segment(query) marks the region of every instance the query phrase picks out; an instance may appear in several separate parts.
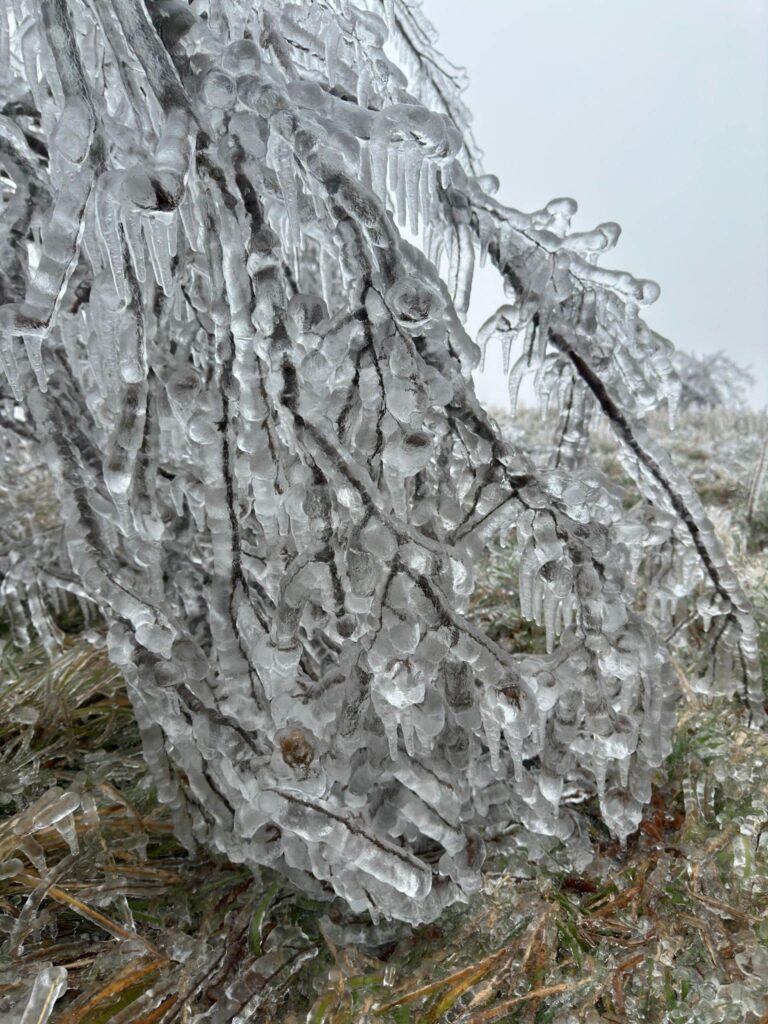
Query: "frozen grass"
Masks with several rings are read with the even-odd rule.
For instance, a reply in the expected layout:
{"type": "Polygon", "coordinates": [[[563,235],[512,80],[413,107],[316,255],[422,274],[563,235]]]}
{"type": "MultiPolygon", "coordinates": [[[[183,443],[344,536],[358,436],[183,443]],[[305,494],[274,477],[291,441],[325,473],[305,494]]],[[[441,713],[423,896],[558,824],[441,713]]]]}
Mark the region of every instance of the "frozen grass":
{"type": "MultiPolygon", "coordinates": [[[[102,633],[73,617],[63,621],[62,651],[52,663],[38,644],[22,651],[5,639],[0,670],[0,1021],[39,1022],[56,1000],[51,1019],[64,1024],[168,1024],[193,1020],[334,1024],[428,1024],[656,1022],[766,1024],[768,1018],[768,736],[750,728],[746,711],[736,700],[705,701],[692,687],[689,674],[696,652],[681,648],[675,655],[683,693],[674,751],[660,774],[642,827],[622,851],[591,815],[597,857],[579,877],[560,870],[552,858],[533,864],[510,843],[491,854],[484,890],[465,908],[454,908],[435,924],[417,929],[352,920],[339,903],[314,904],[270,872],[253,873],[202,852],[189,853],[175,841],[167,812],[155,801],[123,683],[106,658],[102,633]]],[[[710,471],[707,500],[755,601],[761,623],[763,656],[768,658],[768,557],[764,500],[748,532],[738,526],[748,468],[710,471]]],[[[473,613],[517,648],[541,644],[539,629],[520,622],[515,609],[516,565],[510,550],[496,548],[481,568],[473,613]]],[[[688,434],[687,462],[695,467],[697,456],[688,434]]]]}

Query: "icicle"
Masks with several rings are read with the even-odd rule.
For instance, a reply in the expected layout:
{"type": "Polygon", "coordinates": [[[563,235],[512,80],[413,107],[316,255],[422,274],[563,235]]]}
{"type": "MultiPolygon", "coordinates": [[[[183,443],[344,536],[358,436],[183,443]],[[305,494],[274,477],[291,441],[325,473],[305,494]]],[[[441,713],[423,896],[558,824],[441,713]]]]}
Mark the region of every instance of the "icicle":
{"type": "Polygon", "coordinates": [[[194,252],[202,252],[201,244],[199,240],[199,236],[198,227],[189,197],[189,189],[187,195],[178,209],[180,219],[184,234],[189,243],[190,249],[194,252]]]}
{"type": "Polygon", "coordinates": [[[14,339],[10,334],[0,331],[0,363],[16,402],[21,402],[23,398],[23,391],[14,349],[14,339]]]}
{"type": "Polygon", "coordinates": [[[42,353],[42,338],[32,335],[26,335],[23,339],[30,366],[34,373],[41,392],[47,392],[47,375],[44,368],[42,353]]]}
{"type": "Polygon", "coordinates": [[[514,728],[505,728],[503,730],[504,737],[511,756],[515,780],[520,783],[524,774],[523,761],[523,741],[514,728]]]}
{"type": "Polygon", "coordinates": [[[542,361],[545,356],[549,340],[550,320],[550,313],[548,308],[544,307],[540,312],[540,316],[537,331],[537,346],[536,357],[538,361],[542,361]]]}
{"type": "Polygon", "coordinates": [[[64,967],[47,965],[43,967],[38,974],[23,1012],[19,1020],[19,1024],[46,1024],[54,1009],[56,1002],[67,988],[67,971],[64,967]]]}
{"type": "Polygon", "coordinates": [[[122,302],[127,302],[129,296],[124,271],[122,246],[120,232],[120,219],[119,204],[112,192],[115,185],[115,176],[104,174],[100,180],[96,195],[96,218],[101,240],[113,279],[115,289],[122,302]]]}
{"type": "Polygon", "coordinates": [[[546,635],[546,647],[547,653],[551,653],[554,648],[554,642],[557,630],[557,619],[560,603],[558,598],[549,588],[545,588],[543,595],[543,601],[544,623],[546,635]]]}
{"type": "Polygon", "coordinates": [[[604,755],[596,749],[593,752],[590,766],[595,778],[598,799],[602,806],[605,800],[607,767],[607,761],[604,755]]]}
{"type": "Polygon", "coordinates": [[[10,61],[10,27],[8,22],[11,15],[11,11],[9,6],[5,5],[0,13],[0,81],[7,85],[9,81],[10,61]]]}
{"type": "Polygon", "coordinates": [[[383,719],[383,721],[388,747],[389,756],[391,760],[396,761],[398,757],[398,721],[393,711],[383,719]]]}
{"type": "Polygon", "coordinates": [[[79,794],[73,791],[64,791],[56,786],[45,794],[27,809],[24,813],[22,822],[17,823],[17,827],[20,831],[25,830],[32,832],[52,827],[79,808],[81,800],[79,794]]]}
{"type": "Polygon", "coordinates": [[[26,75],[26,82],[30,89],[36,108],[41,111],[45,109],[46,99],[38,71],[38,62],[41,49],[41,24],[38,18],[30,16],[19,26],[19,35],[21,42],[21,49],[26,75]]]}
{"type": "Polygon", "coordinates": [[[170,258],[172,254],[169,241],[170,215],[155,214],[142,217],[142,227],[144,236],[146,240],[156,282],[167,297],[172,294],[173,284],[170,258]]]}
{"type": "Polygon", "coordinates": [[[474,269],[474,248],[472,234],[468,226],[462,223],[455,226],[455,236],[451,250],[451,261],[448,275],[454,304],[460,319],[464,319],[468,310],[474,269]]]}
{"type": "Polygon", "coordinates": [[[168,251],[171,258],[175,258],[178,254],[179,220],[174,211],[167,216],[167,229],[168,251]]]}
{"type": "Polygon", "coordinates": [[[412,233],[416,234],[419,229],[419,217],[421,201],[420,182],[422,171],[422,157],[416,145],[411,150],[404,154],[405,166],[404,176],[405,180],[405,192],[409,226],[412,233]]]}
{"type": "Polygon", "coordinates": [[[374,193],[385,198],[386,195],[388,174],[388,162],[389,154],[387,144],[383,139],[372,137],[369,143],[368,148],[371,170],[372,186],[374,193]]]}
{"type": "Polygon", "coordinates": [[[362,58],[362,67],[357,82],[357,98],[359,106],[364,109],[368,107],[370,101],[371,79],[371,73],[364,55],[360,46],[356,43],[356,48],[359,62],[362,58]]]}
{"type": "Polygon", "coordinates": [[[513,341],[513,336],[510,331],[506,331],[501,336],[502,360],[502,372],[509,377],[511,352],[513,341]]]}
{"type": "Polygon", "coordinates": [[[57,821],[53,827],[59,834],[65,842],[74,856],[79,852],[79,845],[74,817],[71,813],[57,821]]]}
{"type": "Polygon", "coordinates": [[[510,414],[513,418],[516,415],[519,392],[521,383],[528,365],[528,358],[527,353],[523,353],[513,366],[508,377],[508,389],[510,405],[510,414]]]}
{"type": "Polygon", "coordinates": [[[30,638],[26,626],[26,617],[22,604],[22,595],[20,591],[18,582],[14,579],[11,573],[7,573],[0,584],[0,595],[10,618],[11,634],[14,645],[22,649],[30,647],[30,638]]]}
{"type": "Polygon", "coordinates": [[[400,727],[403,737],[404,746],[408,757],[413,758],[416,752],[414,743],[415,735],[413,720],[413,716],[409,708],[401,711],[398,716],[400,727]]]}
{"type": "Polygon", "coordinates": [[[533,541],[529,540],[521,552],[519,566],[519,600],[522,617],[531,620],[534,614],[534,584],[535,574],[538,568],[538,559],[533,541]]]}
{"type": "Polygon", "coordinates": [[[137,211],[126,210],[122,219],[122,226],[125,238],[129,251],[132,264],[138,281],[143,284],[146,280],[145,244],[142,235],[142,217],[137,211]]]}
{"type": "Polygon", "coordinates": [[[401,148],[394,148],[390,154],[389,163],[389,187],[394,196],[395,204],[395,218],[400,225],[406,225],[406,179],[407,157],[401,148]]]}
{"type": "Polygon", "coordinates": [[[341,33],[337,22],[332,21],[326,34],[324,40],[326,72],[329,89],[333,89],[337,83],[338,77],[338,57],[341,38],[341,33]]]}
{"type": "Polygon", "coordinates": [[[421,161],[419,184],[419,204],[420,208],[425,252],[430,253],[432,237],[436,232],[440,218],[440,213],[436,198],[436,173],[435,162],[429,158],[421,161]]]}
{"type": "Polygon", "coordinates": [[[30,612],[31,623],[49,658],[53,659],[60,652],[60,634],[53,624],[47,611],[44,606],[38,584],[34,581],[27,591],[27,602],[30,612]]]}
{"type": "Polygon", "coordinates": [[[117,511],[123,532],[128,535],[133,533],[130,510],[129,493],[133,480],[133,475],[135,460],[133,453],[127,451],[116,444],[112,444],[111,453],[104,466],[103,473],[104,481],[117,511]]]}
{"type": "Polygon", "coordinates": [[[480,347],[481,353],[480,363],[478,368],[481,373],[485,370],[488,348],[491,341],[494,337],[495,316],[480,328],[477,340],[480,347]]]}
{"type": "Polygon", "coordinates": [[[636,303],[628,299],[625,304],[625,309],[624,330],[631,349],[633,349],[635,344],[637,329],[637,321],[638,309],[636,303]]]}
{"type": "Polygon", "coordinates": [[[301,244],[301,225],[299,209],[299,191],[296,179],[296,169],[292,151],[288,143],[281,139],[276,142],[276,172],[285,205],[288,227],[288,240],[294,251],[298,250],[301,244]]]}

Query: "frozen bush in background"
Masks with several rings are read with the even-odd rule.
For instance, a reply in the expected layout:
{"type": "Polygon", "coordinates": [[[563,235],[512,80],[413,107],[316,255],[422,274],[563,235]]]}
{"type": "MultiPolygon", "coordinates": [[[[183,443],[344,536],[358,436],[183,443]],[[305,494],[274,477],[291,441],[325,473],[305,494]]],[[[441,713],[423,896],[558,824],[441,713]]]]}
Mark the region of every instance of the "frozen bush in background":
{"type": "Polygon", "coordinates": [[[748,405],[746,394],[749,387],[755,383],[750,371],[739,366],[722,352],[702,356],[677,350],[673,357],[673,366],[680,382],[679,407],[683,410],[689,409],[708,410],[724,407],[744,407],[748,405]]]}
{"type": "Polygon", "coordinates": [[[235,861],[274,866],[318,896],[337,893],[355,910],[421,922],[479,886],[484,844],[516,822],[578,865],[590,854],[576,799],[596,792],[606,825],[622,839],[635,830],[670,741],[677,689],[658,631],[684,605],[712,625],[711,688],[748,698],[755,720],[762,716],[760,676],[751,610],[690,484],[643,427],[644,414],[665,401],[672,415],[679,394],[669,343],[648,329],[639,314],[659,294],[656,284],[597,266],[619,237],[615,223],[574,233],[570,198],[527,215],[495,201],[496,179],[481,172],[455,73],[433,49],[433,34],[413,2],[271,2],[17,0],[5,9],[0,161],[3,167],[2,427],[6,458],[36,450],[52,471],[64,526],[40,542],[5,542],[3,598],[21,638],[27,614],[43,639],[55,646],[55,595],[62,587],[99,606],[108,622],[111,658],[124,672],[159,795],[173,808],[181,839],[206,843],[235,861]],[[476,258],[491,260],[503,277],[508,301],[485,323],[479,343],[501,342],[513,396],[523,372],[535,368],[540,396],[561,416],[558,442],[545,469],[504,439],[474,395],[470,377],[482,354],[463,327],[476,258]],[[519,547],[521,611],[546,633],[546,652],[507,650],[467,618],[475,561],[491,538],[511,534],[519,547]],[[645,501],[631,510],[585,455],[588,423],[606,421],[645,501]]]}

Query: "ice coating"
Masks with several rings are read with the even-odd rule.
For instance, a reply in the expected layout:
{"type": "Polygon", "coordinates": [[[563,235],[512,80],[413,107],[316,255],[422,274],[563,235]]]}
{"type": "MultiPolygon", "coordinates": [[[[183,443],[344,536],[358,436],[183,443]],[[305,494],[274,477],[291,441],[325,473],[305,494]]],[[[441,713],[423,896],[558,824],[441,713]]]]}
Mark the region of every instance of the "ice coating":
{"type": "MultiPolygon", "coordinates": [[[[597,797],[608,828],[623,839],[637,828],[654,773],[669,751],[676,685],[655,626],[703,581],[709,584],[705,615],[719,616],[718,687],[727,693],[745,685],[759,717],[754,624],[694,491],[640,424],[645,410],[676,395],[668,343],[647,329],[639,312],[658,296],[656,284],[597,266],[619,237],[617,224],[573,233],[574,200],[559,198],[529,215],[495,201],[498,180],[481,173],[455,74],[436,56],[418,9],[411,3],[242,2],[163,4],[108,0],[94,11],[80,0],[15,1],[8,96],[34,105],[0,119],[5,275],[0,281],[4,407],[25,396],[26,433],[2,420],[3,443],[35,446],[53,472],[64,525],[59,546],[41,553],[47,573],[35,575],[33,557],[8,553],[1,593],[21,643],[27,616],[50,650],[58,643],[45,596],[64,588],[99,606],[109,623],[109,654],[125,675],[159,794],[174,810],[181,839],[208,844],[235,861],[274,866],[319,897],[338,894],[355,910],[419,922],[479,888],[485,840],[513,822],[584,857],[589,842],[578,810],[562,799],[565,780],[597,797]],[[472,392],[471,375],[485,345],[499,339],[513,394],[527,368],[538,367],[538,388],[562,414],[561,443],[546,471],[505,441],[472,392]],[[519,652],[492,639],[467,616],[475,561],[491,537],[513,531],[520,551],[520,610],[545,631],[545,653],[519,652]],[[596,413],[608,418],[649,505],[635,514],[583,459],[587,423],[596,413]],[[477,257],[491,259],[504,278],[508,301],[488,321],[475,345],[462,326],[477,257]],[[659,584],[643,616],[635,606],[642,560],[652,563],[659,584]],[[673,564],[664,565],[670,535],[678,539],[673,564]],[[408,76],[383,51],[388,39],[408,76]]],[[[67,795],[34,814],[66,831],[72,810],[67,795]]]]}
{"type": "Polygon", "coordinates": [[[20,1024],[44,1024],[50,1017],[60,996],[66,991],[67,983],[67,972],[66,968],[47,965],[42,968],[34,983],[26,1004],[19,1019],[20,1024]]]}

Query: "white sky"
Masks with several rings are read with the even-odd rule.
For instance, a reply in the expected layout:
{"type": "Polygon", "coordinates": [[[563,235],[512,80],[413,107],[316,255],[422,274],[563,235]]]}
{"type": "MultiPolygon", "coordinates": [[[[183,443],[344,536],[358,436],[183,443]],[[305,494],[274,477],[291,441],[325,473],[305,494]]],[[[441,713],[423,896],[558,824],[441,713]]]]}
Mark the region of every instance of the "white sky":
{"type": "MultiPolygon", "coordinates": [[[[683,349],[705,354],[723,349],[740,365],[751,366],[757,381],[751,400],[758,406],[768,405],[768,0],[424,0],[423,9],[440,33],[440,50],[454,63],[466,67],[471,82],[465,98],[474,115],[475,135],[485,154],[484,170],[501,178],[500,200],[525,211],[539,208],[556,196],[573,196],[580,205],[574,227],[582,231],[608,219],[622,224],[622,238],[604,263],[659,282],[663,295],[647,314],[648,324],[683,349]]],[[[490,354],[485,374],[477,376],[478,395],[487,403],[507,407],[506,387],[498,353],[490,354]]],[[[467,326],[474,331],[499,303],[492,271],[479,279],[467,326]]]]}

